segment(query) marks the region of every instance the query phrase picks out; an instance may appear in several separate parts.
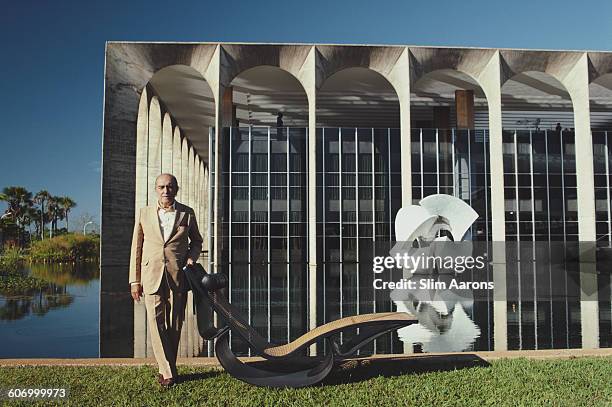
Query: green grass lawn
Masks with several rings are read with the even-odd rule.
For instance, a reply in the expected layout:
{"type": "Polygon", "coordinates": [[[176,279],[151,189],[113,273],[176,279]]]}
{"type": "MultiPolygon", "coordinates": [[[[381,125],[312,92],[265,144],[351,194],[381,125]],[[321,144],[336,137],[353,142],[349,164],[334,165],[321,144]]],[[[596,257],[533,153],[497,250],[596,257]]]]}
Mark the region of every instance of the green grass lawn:
{"type": "MultiPolygon", "coordinates": [[[[444,361],[438,360],[430,368],[422,367],[411,373],[410,363],[396,361],[395,366],[377,366],[375,361],[335,371],[325,385],[301,389],[272,389],[258,388],[238,381],[223,372],[203,367],[179,366],[179,372],[186,379],[170,390],[160,389],[154,378],[156,371],[153,367],[40,367],[0,368],[0,388],[69,387],[68,402],[45,402],[46,405],[103,406],[318,406],[324,405],[353,406],[404,406],[408,405],[463,406],[532,406],[536,405],[573,406],[612,406],[612,357],[538,361],[515,359],[467,364],[463,369],[452,366],[443,367],[444,361]],[[382,370],[386,377],[376,375],[382,370]]],[[[9,402],[3,399],[3,405],[36,405],[31,401],[9,402]]]]}

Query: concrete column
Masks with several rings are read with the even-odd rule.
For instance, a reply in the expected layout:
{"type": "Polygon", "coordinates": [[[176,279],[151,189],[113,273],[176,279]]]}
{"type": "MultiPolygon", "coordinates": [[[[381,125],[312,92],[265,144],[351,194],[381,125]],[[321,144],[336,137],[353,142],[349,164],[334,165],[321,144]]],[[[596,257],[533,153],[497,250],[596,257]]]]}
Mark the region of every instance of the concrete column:
{"type": "Polygon", "coordinates": [[[455,102],[456,112],[457,128],[462,129],[474,129],[474,94],[473,90],[455,90],[455,102]]]}
{"type": "MultiPolygon", "coordinates": [[[[387,78],[392,84],[397,94],[400,107],[400,134],[401,164],[400,168],[401,174],[402,207],[412,205],[412,184],[411,161],[411,118],[410,114],[411,106],[411,88],[410,53],[409,49],[406,47],[392,69],[387,78]]],[[[410,354],[414,352],[414,348],[412,343],[403,342],[403,354],[410,354]]]]}
{"type": "MultiPolygon", "coordinates": [[[[181,140],[180,130],[178,126],[176,126],[173,131],[172,154],[172,168],[171,172],[177,179],[179,186],[182,185],[181,172],[181,152],[182,147],[181,140]]],[[[177,199],[180,203],[181,200],[182,192],[180,186],[177,197],[177,199]]]]}
{"type": "Polygon", "coordinates": [[[162,147],[161,143],[162,133],[162,122],[160,106],[158,99],[155,95],[151,100],[149,108],[149,139],[148,162],[148,201],[151,205],[157,201],[157,197],[155,191],[155,179],[161,172],[161,151],[162,147]]]}
{"type": "Polygon", "coordinates": [[[393,67],[387,78],[394,87],[397,94],[400,107],[400,128],[401,140],[400,144],[401,152],[401,178],[402,200],[402,206],[407,206],[412,204],[412,189],[411,166],[411,139],[410,92],[412,82],[410,67],[410,50],[406,47],[393,67]]]}
{"type": "MultiPolygon", "coordinates": [[[[149,110],[149,133],[148,137],[149,141],[148,162],[148,205],[154,205],[157,201],[157,196],[155,190],[155,181],[157,176],[161,173],[162,163],[162,120],[160,103],[158,99],[155,95],[150,101],[149,110]]],[[[146,356],[153,356],[149,328],[146,331],[146,356]]]]}
{"type": "Polygon", "coordinates": [[[195,181],[195,174],[194,170],[195,158],[195,154],[193,148],[189,146],[188,155],[188,169],[189,179],[187,183],[187,205],[191,207],[193,206],[194,197],[195,181]]]}
{"type": "Polygon", "coordinates": [[[595,223],[594,171],[593,166],[593,153],[590,120],[589,82],[588,77],[588,55],[584,52],[578,61],[562,80],[572,99],[574,115],[575,138],[576,169],[579,240],[585,242],[592,242],[596,240],[595,223]]]}
{"type": "MultiPolygon", "coordinates": [[[[208,166],[205,166],[204,171],[203,210],[203,221],[201,227],[200,227],[203,232],[203,236],[204,240],[203,245],[203,250],[206,251],[208,256],[210,256],[210,250],[209,243],[210,231],[209,224],[210,220],[209,215],[209,203],[208,199],[210,192],[210,184],[208,166]]],[[[203,263],[206,268],[208,263],[203,263]]]]}
{"type": "MultiPolygon", "coordinates": [[[[590,119],[590,103],[588,70],[589,70],[587,53],[583,53],[573,67],[562,80],[572,99],[574,115],[577,194],[578,228],[580,242],[596,242],[593,153],[590,119]]],[[[585,243],[580,255],[581,314],[582,348],[599,348],[599,315],[595,250],[585,243]]]]}
{"type": "MultiPolygon", "coordinates": [[[[148,181],[147,177],[148,157],[148,96],[145,86],[141,96],[138,111],[136,145],[136,164],[135,205],[135,217],[138,217],[140,208],[147,206],[148,181]]],[[[134,351],[134,357],[141,358],[146,356],[146,337],[147,333],[146,314],[145,306],[143,300],[139,303],[134,301],[134,341],[133,345],[134,351]]]]}
{"type": "Polygon", "coordinates": [[[142,93],[139,104],[137,124],[136,153],[136,174],[135,197],[135,215],[137,218],[139,208],[146,206],[148,201],[148,181],[147,177],[148,167],[148,98],[146,87],[142,93]]]}
{"type": "Polygon", "coordinates": [[[489,117],[489,151],[491,187],[491,205],[493,252],[494,311],[494,350],[507,350],[507,301],[506,278],[505,229],[505,209],[504,186],[502,132],[501,81],[501,61],[499,51],[496,51],[482,71],[478,79],[487,98],[489,117]]]}
{"type": "Polygon", "coordinates": [[[194,197],[193,208],[195,212],[196,216],[196,220],[199,226],[201,222],[200,216],[201,216],[200,206],[201,186],[201,171],[200,173],[201,162],[199,157],[196,153],[195,157],[194,170],[195,174],[194,191],[194,197]]]}
{"type": "Polygon", "coordinates": [[[200,215],[199,216],[198,223],[201,233],[205,233],[203,228],[205,223],[204,219],[205,209],[204,205],[206,188],[204,176],[204,163],[205,162],[201,161],[199,167],[200,181],[199,194],[198,192],[199,200],[199,211],[200,215]]]}
{"type": "Polygon", "coordinates": [[[222,241],[220,238],[222,229],[221,220],[221,216],[222,204],[221,200],[222,196],[221,179],[223,145],[221,141],[222,133],[222,99],[224,92],[224,88],[221,82],[221,54],[222,50],[220,44],[215,51],[209,67],[211,74],[210,76],[213,80],[209,82],[215,99],[215,115],[214,144],[211,148],[215,155],[214,170],[214,183],[215,187],[214,194],[211,198],[211,215],[214,220],[214,231],[210,231],[215,235],[212,249],[211,247],[213,266],[213,270],[208,271],[217,273],[222,241]]]}
{"type": "Polygon", "coordinates": [[[163,118],[162,133],[162,147],[161,170],[162,173],[172,173],[172,140],[173,134],[172,121],[169,114],[165,113],[163,118]]]}
{"type": "MultiPolygon", "coordinates": [[[[308,99],[307,167],[308,171],[308,200],[307,205],[308,221],[308,297],[309,301],[308,308],[308,321],[309,331],[317,327],[317,263],[316,210],[317,199],[316,192],[316,110],[317,84],[316,77],[317,55],[316,47],[312,47],[298,74],[298,78],[303,86],[308,99]]],[[[317,354],[316,344],[309,347],[309,354],[312,356],[317,354]]]]}
{"type": "Polygon", "coordinates": [[[185,137],[183,137],[181,147],[181,186],[180,184],[181,202],[187,204],[188,194],[188,183],[189,179],[188,166],[188,154],[189,148],[187,140],[185,137]]]}

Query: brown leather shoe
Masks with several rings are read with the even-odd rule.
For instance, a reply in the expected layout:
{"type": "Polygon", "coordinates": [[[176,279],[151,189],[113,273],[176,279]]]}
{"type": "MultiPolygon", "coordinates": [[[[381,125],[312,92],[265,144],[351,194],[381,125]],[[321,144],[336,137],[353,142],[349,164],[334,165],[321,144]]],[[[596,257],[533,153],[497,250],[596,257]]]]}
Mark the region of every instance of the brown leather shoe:
{"type": "Polygon", "coordinates": [[[158,373],[157,378],[158,383],[161,384],[161,383],[163,379],[163,375],[160,373],[158,373]]]}
{"type": "Polygon", "coordinates": [[[164,379],[162,375],[160,382],[159,382],[162,387],[167,389],[168,388],[172,387],[175,385],[175,381],[174,378],[170,378],[164,379]]]}

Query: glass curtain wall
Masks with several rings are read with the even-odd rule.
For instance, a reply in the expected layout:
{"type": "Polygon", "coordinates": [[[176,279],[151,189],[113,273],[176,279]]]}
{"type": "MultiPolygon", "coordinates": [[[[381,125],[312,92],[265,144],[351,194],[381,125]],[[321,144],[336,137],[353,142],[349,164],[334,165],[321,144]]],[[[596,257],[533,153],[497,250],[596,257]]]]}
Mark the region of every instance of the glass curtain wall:
{"type": "Polygon", "coordinates": [[[568,131],[503,131],[503,144],[506,241],[517,243],[506,252],[509,258],[519,260],[507,262],[507,278],[508,298],[516,299],[508,302],[508,349],[572,348],[581,346],[580,325],[580,307],[578,287],[567,280],[569,272],[578,272],[576,264],[565,264],[566,273],[555,273],[554,268],[547,264],[554,242],[574,242],[578,240],[576,169],[574,133],[568,131]],[[552,293],[560,293],[556,300],[552,300],[552,293]],[[544,302],[538,299],[543,297],[550,298],[544,302]],[[549,242],[547,246],[535,242],[549,242]]]}
{"type": "Polygon", "coordinates": [[[471,130],[467,129],[412,129],[411,146],[412,162],[412,192],[413,204],[417,204],[422,198],[435,194],[448,194],[459,198],[468,203],[479,215],[464,240],[491,241],[491,231],[490,184],[488,129],[471,130]]]}
{"type": "MultiPolygon", "coordinates": [[[[594,162],[594,177],[597,245],[604,250],[612,246],[612,138],[612,131],[592,131],[594,162]]],[[[599,304],[599,319],[600,347],[612,347],[612,277],[609,271],[598,270],[599,304]]]]}
{"type": "MultiPolygon", "coordinates": [[[[489,129],[438,129],[416,128],[411,130],[411,152],[412,192],[413,204],[417,204],[422,198],[435,194],[448,194],[462,199],[477,212],[479,216],[465,236],[464,240],[490,242],[492,238],[490,192],[489,129]]],[[[475,301],[473,308],[466,311],[482,332],[473,345],[473,350],[492,350],[493,310],[490,297],[488,301],[475,301]]]]}
{"type": "MultiPolygon", "coordinates": [[[[286,343],[303,334],[307,329],[307,209],[307,130],[302,128],[242,127],[224,129],[223,193],[221,202],[222,218],[220,258],[216,260],[219,268],[228,275],[230,280],[229,299],[248,319],[261,335],[276,343],[286,343]]],[[[234,335],[231,342],[232,348],[237,354],[245,355],[249,352],[247,346],[234,335]]],[[[215,185],[211,181],[211,194],[215,185]]]]}
{"type": "MultiPolygon", "coordinates": [[[[401,164],[400,129],[358,128],[318,128],[316,136],[317,149],[316,168],[317,210],[317,271],[319,284],[318,320],[320,324],[353,315],[376,312],[393,311],[390,298],[378,294],[373,287],[372,261],[376,245],[394,240],[394,218],[401,205],[401,164]]],[[[402,345],[395,334],[386,334],[362,350],[362,354],[402,352],[402,345]]],[[[341,340],[346,340],[356,332],[344,332],[341,340]]]]}

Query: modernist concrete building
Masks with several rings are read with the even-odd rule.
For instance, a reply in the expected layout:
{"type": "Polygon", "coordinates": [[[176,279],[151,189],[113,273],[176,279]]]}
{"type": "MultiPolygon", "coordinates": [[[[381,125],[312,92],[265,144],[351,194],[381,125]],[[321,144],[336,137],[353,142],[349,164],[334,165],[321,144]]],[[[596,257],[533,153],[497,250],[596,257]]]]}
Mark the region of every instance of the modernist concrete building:
{"type": "MultiPolygon", "coordinates": [[[[285,342],[318,325],[347,315],[392,309],[392,303],[372,290],[372,242],[394,240],[393,220],[398,209],[437,192],[454,195],[466,201],[480,214],[469,235],[475,241],[612,241],[611,196],[612,130],[612,52],[603,52],[391,46],[288,44],[183,43],[139,43],[109,42],[106,49],[102,198],[101,297],[101,356],[150,356],[144,306],[132,303],[128,291],[129,248],[136,209],[154,201],[153,181],[160,172],[174,172],[182,186],[177,199],[195,208],[206,242],[201,260],[211,271],[225,271],[231,278],[230,301],[242,308],[256,328],[273,340],[285,342]],[[282,111],[282,125],[276,121],[282,111]]],[[[595,297],[539,306],[536,299],[510,304],[499,297],[475,305],[469,313],[481,330],[471,349],[610,346],[610,299],[595,297]]],[[[197,335],[190,305],[179,352],[186,357],[208,354],[209,348],[197,335]]],[[[414,349],[390,335],[373,344],[371,352],[409,352],[414,349]]],[[[503,263],[492,268],[497,290],[504,290],[510,278],[503,263]]],[[[603,284],[608,298],[610,281],[585,272],[584,284],[603,284]]],[[[240,342],[232,344],[240,352],[240,342]]]]}

